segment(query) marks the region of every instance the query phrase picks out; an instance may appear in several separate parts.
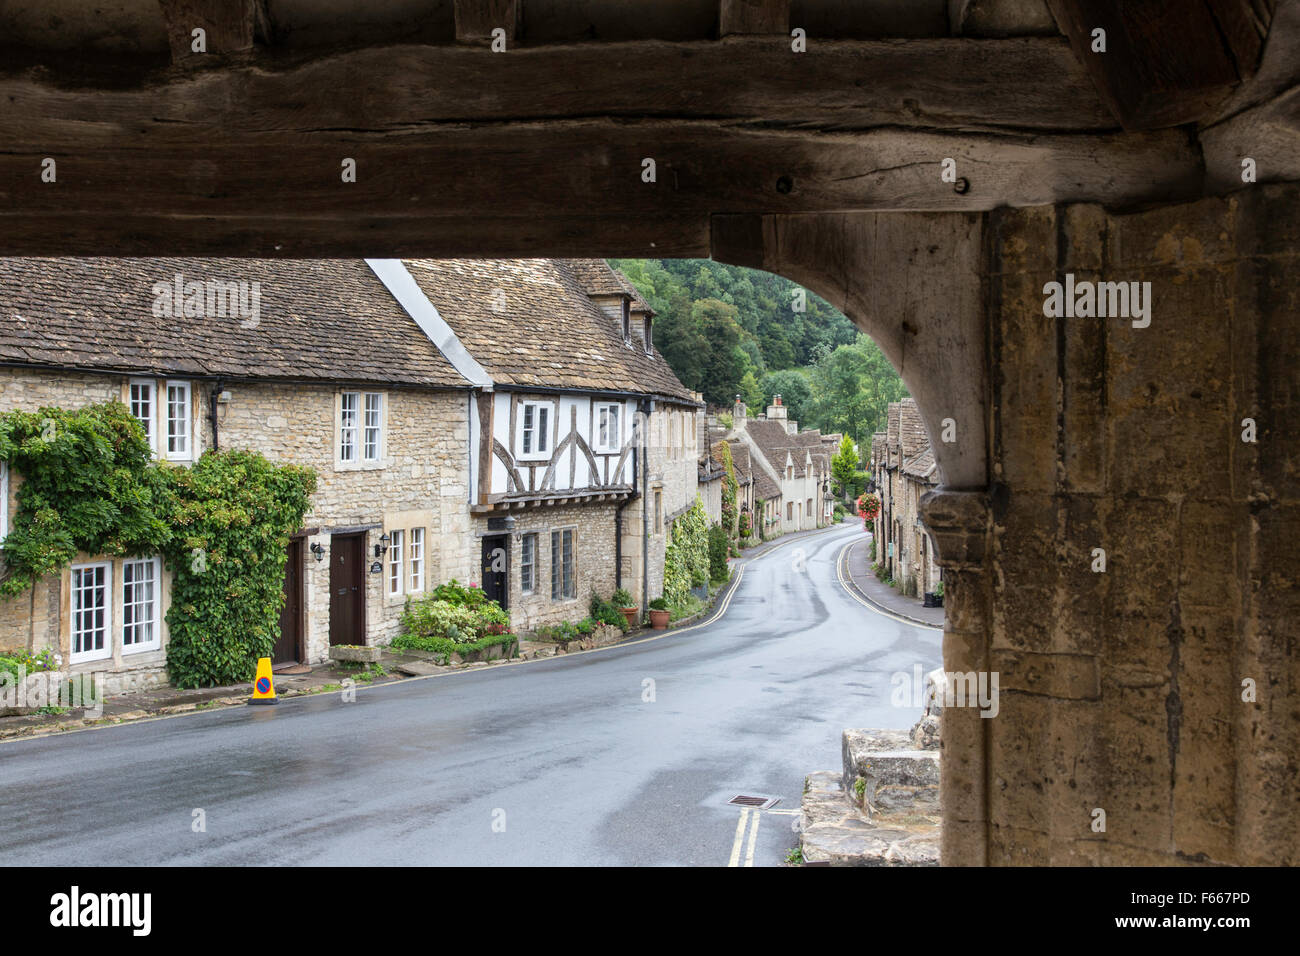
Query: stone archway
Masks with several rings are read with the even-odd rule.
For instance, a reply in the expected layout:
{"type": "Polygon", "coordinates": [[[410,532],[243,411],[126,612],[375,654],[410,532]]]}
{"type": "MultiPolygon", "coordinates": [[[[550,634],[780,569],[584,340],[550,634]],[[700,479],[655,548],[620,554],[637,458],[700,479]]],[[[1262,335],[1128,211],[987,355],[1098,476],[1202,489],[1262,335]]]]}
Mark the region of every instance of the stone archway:
{"type": "Polygon", "coordinates": [[[1296,861],[1297,720],[1288,708],[1300,682],[1290,623],[1297,608],[1291,563],[1300,441],[1287,422],[1300,392],[1300,376],[1282,355],[1295,352],[1300,304],[1288,271],[1300,264],[1296,242],[1276,235],[1276,216],[1300,222],[1300,187],[1272,185],[1220,198],[1120,215],[1086,204],[937,217],[874,214],[714,219],[714,255],[723,260],[779,272],[822,294],[877,340],[919,401],[945,481],[922,503],[941,561],[952,579],[944,647],[945,671],[998,673],[1003,697],[997,719],[984,720],[975,708],[946,708],[943,714],[944,863],[1287,863],[1296,861]],[[1046,316],[1044,285],[1068,275],[1080,284],[1098,281],[1151,283],[1148,316],[1046,316]],[[957,442],[936,441],[943,417],[957,421],[957,442]],[[1243,441],[1245,418],[1255,421],[1257,441],[1243,441]]]}
{"type": "Polygon", "coordinates": [[[779,272],[819,292],[873,334],[917,398],[933,440],[950,417],[957,439],[933,443],[946,484],[926,504],[941,563],[953,574],[944,665],[951,670],[998,670],[1006,700],[997,722],[956,710],[944,718],[945,857],[951,862],[1296,862],[1300,676],[1295,652],[1297,483],[1296,285],[1300,1],[1213,3],[1233,29],[1220,29],[1205,4],[1183,23],[1129,23],[1116,0],[1053,0],[1034,22],[985,29],[986,4],[952,3],[947,24],[907,13],[879,40],[869,3],[854,17],[825,17],[803,53],[791,51],[787,0],[692,0],[689,24],[639,16],[630,3],[609,3],[594,41],[581,10],[543,36],[526,0],[457,0],[438,22],[408,23],[396,7],[358,25],[324,2],[277,10],[276,0],[169,0],[131,6],[131,23],[108,22],[93,8],[52,21],[15,7],[0,34],[32,47],[0,66],[0,254],[340,256],[714,256],[779,272]],[[1069,273],[1090,281],[1151,281],[1157,310],[1148,329],[1043,315],[1042,286],[1069,273]],[[1088,54],[1089,23],[1101,16],[1124,47],[1101,60],[1088,54]],[[488,24],[504,19],[508,53],[490,50],[488,24]],[[210,45],[198,56],[187,39],[201,19],[210,45]],[[1245,418],[1258,424],[1256,442],[1240,440],[1245,418]],[[954,159],[961,179],[941,179],[944,159],[954,159]],[[1106,551],[1107,571],[1091,571],[1096,548],[1106,551]]]}

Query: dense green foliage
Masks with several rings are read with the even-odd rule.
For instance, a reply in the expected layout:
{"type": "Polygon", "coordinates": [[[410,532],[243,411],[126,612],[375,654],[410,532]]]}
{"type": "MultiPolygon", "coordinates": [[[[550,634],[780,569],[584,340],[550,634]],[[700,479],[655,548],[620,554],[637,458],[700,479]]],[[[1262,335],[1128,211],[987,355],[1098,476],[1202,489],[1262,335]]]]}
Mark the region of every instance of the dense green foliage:
{"type": "Polygon", "coordinates": [[[269,655],[279,628],[287,537],[300,526],[316,484],[311,470],[274,464],[254,452],[209,452],[189,468],[154,462],[142,428],[122,403],[110,402],[70,411],[55,408],[0,414],[0,455],[24,480],[17,494],[18,505],[5,546],[5,578],[0,594],[9,598],[34,585],[39,576],[61,572],[79,554],[122,556],[162,555],[173,573],[167,654],[170,680],[179,688],[231,683],[252,679],[257,658],[269,655]]]}
{"type": "Polygon", "coordinates": [[[480,588],[463,586],[453,579],[422,596],[407,598],[400,623],[401,631],[392,643],[394,647],[406,647],[434,651],[440,651],[465,645],[477,644],[487,637],[496,637],[510,632],[510,616],[495,600],[490,600],[480,588]]]}
{"type": "Polygon", "coordinates": [[[272,463],[258,453],[230,451],[204,454],[191,468],[167,468],[176,499],[170,522],[175,531],[162,550],[173,573],[167,653],[169,677],[174,686],[185,688],[229,684],[253,679],[258,658],[270,656],[280,625],[288,536],[301,526],[317,481],[311,469],[272,463]]]}
{"type": "Polygon", "coordinates": [[[622,629],[626,627],[627,621],[620,608],[615,602],[602,599],[598,594],[593,593],[589,607],[589,614],[592,619],[601,623],[618,627],[622,629]]]}
{"type": "Polygon", "coordinates": [[[506,630],[500,633],[486,635],[474,641],[466,642],[458,642],[445,637],[401,633],[392,640],[391,647],[398,649],[409,649],[426,651],[440,656],[438,662],[444,664],[449,663],[451,653],[457,653],[463,658],[496,645],[506,645],[505,657],[514,657],[518,649],[518,636],[506,630]]]}
{"type": "Polygon", "coordinates": [[[17,493],[17,506],[5,544],[5,575],[0,594],[9,598],[32,586],[42,575],[61,572],[80,552],[110,555],[141,555],[157,553],[172,537],[167,518],[171,507],[168,469],[150,467],[151,452],[140,425],[123,404],[113,402],[70,411],[48,407],[33,413],[14,411],[0,415],[0,458],[25,479],[17,493]]]}
{"type": "Polygon", "coordinates": [[[720,442],[721,448],[721,460],[725,474],[721,496],[721,521],[727,537],[736,537],[740,531],[739,525],[738,498],[739,485],[735,472],[734,462],[729,442],[720,442]]]}
{"type": "Polygon", "coordinates": [[[853,441],[846,433],[842,438],[839,448],[832,458],[831,465],[831,472],[836,492],[843,497],[852,497],[855,480],[858,473],[859,457],[853,441]]]}
{"type": "Polygon", "coordinates": [[[16,680],[21,670],[25,676],[34,673],[55,670],[55,663],[52,650],[47,648],[37,655],[25,649],[9,650],[0,651],[0,673],[9,673],[16,680]]]}
{"type": "Polygon", "coordinates": [[[900,378],[875,344],[830,304],[781,276],[705,260],[621,260],[609,261],[623,272],[656,312],[655,343],[683,384],[702,392],[709,403],[729,408],[738,393],[755,413],[765,408],[780,393],[791,417],[806,427],[849,434],[859,443],[883,427],[886,405],[907,395],[900,378]],[[795,310],[802,294],[804,311],[795,310]]]}
{"type": "Polygon", "coordinates": [[[730,541],[726,529],[721,525],[714,525],[708,529],[708,543],[710,582],[715,584],[724,583],[728,580],[730,574],[727,562],[730,548],[730,541]]]}
{"type": "Polygon", "coordinates": [[[701,500],[698,496],[691,508],[672,523],[665,558],[663,596],[671,607],[683,602],[692,588],[707,584],[709,573],[708,519],[701,500]]]}

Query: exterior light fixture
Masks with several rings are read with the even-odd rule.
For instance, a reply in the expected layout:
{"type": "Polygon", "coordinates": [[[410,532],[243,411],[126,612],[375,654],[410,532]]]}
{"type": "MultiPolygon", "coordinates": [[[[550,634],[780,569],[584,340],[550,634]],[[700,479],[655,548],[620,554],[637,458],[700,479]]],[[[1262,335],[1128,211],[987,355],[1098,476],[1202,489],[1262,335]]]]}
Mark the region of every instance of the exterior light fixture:
{"type": "Polygon", "coordinates": [[[310,550],[317,562],[320,563],[324,557],[324,547],[318,542],[310,544],[310,550]]]}
{"type": "MultiPolygon", "coordinates": [[[[386,532],[381,535],[378,543],[374,547],[374,556],[377,558],[382,557],[387,550],[391,540],[390,536],[386,532]]],[[[378,573],[373,567],[372,573],[378,573]]]]}

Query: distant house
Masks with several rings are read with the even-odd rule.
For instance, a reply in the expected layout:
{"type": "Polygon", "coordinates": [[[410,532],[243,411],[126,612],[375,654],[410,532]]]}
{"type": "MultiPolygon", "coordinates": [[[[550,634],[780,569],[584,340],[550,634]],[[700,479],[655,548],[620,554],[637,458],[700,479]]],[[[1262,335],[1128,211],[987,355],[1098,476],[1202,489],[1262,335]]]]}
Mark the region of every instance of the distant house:
{"type": "Polygon", "coordinates": [[[776,395],[765,416],[754,419],[747,419],[743,403],[737,403],[733,418],[735,438],[746,445],[755,464],[755,471],[761,470],[781,490],[773,515],[764,517],[768,536],[827,526],[832,519],[833,499],[830,489],[830,455],[819,431],[815,429],[799,432],[797,422],[789,419],[780,395],[776,395]]]}
{"type": "Polygon", "coordinates": [[[939,484],[938,469],[919,410],[914,399],[908,398],[888,405],[886,431],[873,434],[871,468],[881,502],[881,508],[873,524],[878,560],[904,593],[914,597],[935,591],[941,578],[932,542],[920,516],[919,499],[939,484]]]}
{"type": "MultiPolygon", "coordinates": [[[[210,449],[249,448],[275,460],[313,467],[320,480],[303,528],[291,539],[276,663],[323,661],[331,644],[380,644],[395,636],[406,600],[452,578],[481,585],[513,613],[517,627],[585,616],[592,592],[607,598],[621,584],[643,604],[661,592],[667,528],[696,499],[699,399],[678,381],[653,345],[653,312],[603,260],[255,260],[155,259],[0,259],[0,395],[5,409],[70,408],[116,399],[136,414],[158,458],[184,465],[210,449]],[[189,284],[199,288],[197,310],[159,309],[160,291],[189,284]],[[211,289],[227,296],[213,315],[211,289]]],[[[160,559],[81,555],[69,570],[38,582],[33,600],[0,601],[0,647],[52,647],[68,670],[106,673],[108,692],[164,679],[170,577],[160,559]]],[[[23,477],[0,468],[0,549],[23,477]]]]}

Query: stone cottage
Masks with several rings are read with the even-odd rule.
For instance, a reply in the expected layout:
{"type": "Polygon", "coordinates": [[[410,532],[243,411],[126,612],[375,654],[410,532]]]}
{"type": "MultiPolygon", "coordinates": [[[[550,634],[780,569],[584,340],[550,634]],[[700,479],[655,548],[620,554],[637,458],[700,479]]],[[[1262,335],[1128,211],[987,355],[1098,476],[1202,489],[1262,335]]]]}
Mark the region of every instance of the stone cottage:
{"type": "MultiPolygon", "coordinates": [[[[303,527],[289,543],[277,664],[322,661],[333,644],[380,644],[395,637],[406,600],[452,578],[480,584],[513,612],[517,627],[585,616],[590,595],[627,587],[642,605],[661,590],[666,529],[695,500],[698,398],[678,382],[652,344],[652,312],[603,261],[113,259],[0,259],[0,411],[121,401],[136,415],[158,458],[183,467],[210,449],[247,449],[315,470],[319,482],[303,527]]],[[[159,557],[80,555],[68,570],[38,582],[31,598],[0,602],[0,647],[53,648],[67,671],[101,673],[108,693],[165,679],[170,574],[159,557]]],[[[23,477],[0,468],[0,547],[23,477]]]]}
{"type": "MultiPolygon", "coordinates": [[[[118,399],[136,415],[158,459],[185,467],[209,449],[244,449],[315,469],[319,482],[303,527],[289,543],[285,606],[273,659],[278,663],[323,660],[330,645],[388,641],[395,632],[406,595],[472,570],[465,536],[469,415],[473,402],[471,385],[362,260],[86,259],[0,259],[0,410],[79,406],[118,399]]],[[[170,575],[158,556],[135,559],[81,554],[69,569],[37,583],[32,606],[24,597],[0,603],[0,646],[51,647],[71,672],[104,672],[108,692],[164,679],[170,575]]],[[[1,512],[12,515],[22,475],[10,475],[1,512]]]]}
{"type": "Polygon", "coordinates": [[[704,408],[699,396],[681,385],[653,343],[653,312],[627,281],[602,260],[416,260],[404,264],[461,347],[479,362],[482,374],[469,415],[469,508],[478,582],[510,611],[517,628],[585,617],[592,593],[608,598],[621,586],[642,606],[661,593],[665,550],[671,521],[694,504],[697,492],[697,441],[704,408]]]}
{"type": "Polygon", "coordinates": [[[888,405],[886,432],[874,434],[872,442],[872,475],[882,507],[873,522],[878,561],[905,594],[916,597],[934,592],[941,580],[933,543],[921,517],[919,503],[922,496],[939,485],[938,470],[921,415],[914,399],[908,398],[888,405]]]}

